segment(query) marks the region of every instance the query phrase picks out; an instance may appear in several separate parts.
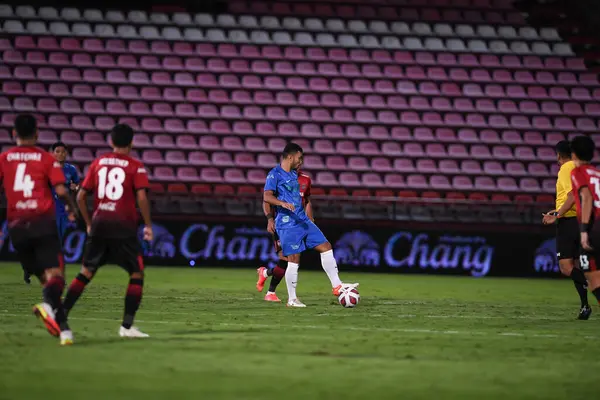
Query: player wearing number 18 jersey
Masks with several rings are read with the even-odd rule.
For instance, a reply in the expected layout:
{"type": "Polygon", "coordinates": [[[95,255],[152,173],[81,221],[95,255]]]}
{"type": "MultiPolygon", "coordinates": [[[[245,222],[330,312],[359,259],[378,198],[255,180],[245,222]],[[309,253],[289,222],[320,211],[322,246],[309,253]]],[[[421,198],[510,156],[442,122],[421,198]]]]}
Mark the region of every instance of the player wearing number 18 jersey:
{"type": "Polygon", "coordinates": [[[594,155],[595,144],[592,139],[587,136],[577,136],[571,143],[572,156],[576,166],[571,173],[572,187],[576,202],[577,214],[580,224],[581,245],[585,251],[581,254],[580,263],[589,284],[589,288],[600,303],[600,271],[597,267],[600,263],[600,219],[600,171],[589,164],[594,155]]]}
{"type": "Polygon", "coordinates": [[[72,344],[73,338],[68,325],[61,298],[65,284],[63,272],[63,262],[58,234],[56,229],[54,200],[51,188],[54,188],[56,194],[71,205],[73,211],[74,205],[68,194],[68,190],[65,186],[65,178],[59,164],[50,154],[36,146],[37,138],[37,126],[35,118],[31,115],[19,115],[16,119],[13,133],[17,141],[17,146],[0,155],[0,180],[3,184],[8,204],[7,217],[9,233],[24,271],[29,274],[37,276],[43,286],[43,303],[34,306],[34,312],[44,323],[49,333],[54,336],[60,336],[62,345],[72,344]]]}
{"type": "Polygon", "coordinates": [[[99,268],[111,260],[129,272],[130,279],[125,299],[125,308],[123,321],[118,334],[123,337],[148,337],[132,325],[141,301],[143,289],[144,267],[140,246],[137,237],[137,217],[136,199],[144,221],[144,240],[152,241],[150,209],[146,191],[149,185],[147,173],[142,163],[130,156],[134,134],[132,128],[124,124],[119,124],[113,128],[110,135],[113,152],[102,156],[93,161],[79,192],[77,200],[83,218],[86,223],[88,236],[85,247],[81,272],[71,283],[65,299],[65,309],[69,312],[99,268]],[[90,217],[87,208],[87,194],[94,192],[94,214],[90,217]]]}

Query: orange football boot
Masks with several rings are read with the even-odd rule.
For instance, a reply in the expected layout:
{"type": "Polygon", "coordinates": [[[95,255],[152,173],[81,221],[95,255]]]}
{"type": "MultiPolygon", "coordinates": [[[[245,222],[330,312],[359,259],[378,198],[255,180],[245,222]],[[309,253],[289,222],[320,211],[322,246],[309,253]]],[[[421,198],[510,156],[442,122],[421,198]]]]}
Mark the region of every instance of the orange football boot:
{"type": "Polygon", "coordinates": [[[281,302],[281,300],[277,297],[276,293],[272,292],[268,292],[265,296],[264,300],[266,301],[273,302],[281,302]]]}
{"type": "Polygon", "coordinates": [[[257,291],[262,292],[264,288],[265,282],[267,278],[265,276],[265,272],[267,268],[263,266],[262,266],[257,269],[257,271],[258,279],[256,285],[257,291]]]}
{"type": "Polygon", "coordinates": [[[48,331],[52,336],[59,337],[60,333],[60,329],[57,323],[54,319],[52,310],[48,310],[45,304],[36,304],[33,308],[33,313],[43,322],[45,326],[48,331]]]}

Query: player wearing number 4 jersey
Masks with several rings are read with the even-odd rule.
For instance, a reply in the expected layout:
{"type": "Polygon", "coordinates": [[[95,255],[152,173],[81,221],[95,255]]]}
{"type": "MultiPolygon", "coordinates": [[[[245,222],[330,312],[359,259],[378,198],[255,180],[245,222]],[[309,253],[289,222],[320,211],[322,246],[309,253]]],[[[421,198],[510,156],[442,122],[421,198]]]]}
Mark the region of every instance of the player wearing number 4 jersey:
{"type": "Polygon", "coordinates": [[[61,298],[65,283],[63,272],[61,248],[56,227],[54,198],[51,189],[54,188],[56,195],[70,204],[70,210],[74,210],[75,206],[65,185],[65,178],[59,163],[46,151],[36,147],[37,137],[37,126],[35,118],[30,115],[20,115],[16,118],[13,134],[16,138],[17,146],[0,155],[0,180],[3,184],[8,204],[7,215],[9,233],[24,271],[29,274],[37,276],[43,286],[43,302],[33,307],[34,314],[40,318],[51,335],[60,337],[62,346],[72,344],[73,337],[69,327],[61,298]]]}
{"type": "Polygon", "coordinates": [[[589,288],[600,303],[600,271],[597,267],[600,263],[600,219],[600,171],[589,164],[594,155],[595,145],[591,138],[584,136],[577,136],[571,143],[572,156],[576,166],[571,173],[572,187],[576,202],[577,214],[580,224],[580,238],[582,247],[586,252],[581,255],[580,263],[589,284],[589,288]]]}
{"type": "Polygon", "coordinates": [[[125,308],[123,320],[119,332],[120,337],[149,337],[133,326],[134,318],[141,302],[144,278],[144,266],[140,246],[137,239],[137,217],[136,199],[144,221],[144,240],[151,241],[153,236],[149,203],[146,191],[149,185],[147,173],[141,162],[129,156],[132,146],[134,134],[132,128],[124,124],[118,124],[112,130],[110,136],[113,152],[102,156],[93,161],[78,194],[77,202],[87,227],[88,238],[85,246],[82,269],[69,287],[64,303],[66,311],[70,311],[88,283],[91,281],[98,269],[111,260],[126,270],[130,277],[125,299],[125,308]],[[94,192],[94,212],[91,218],[87,209],[87,194],[94,192]]]}

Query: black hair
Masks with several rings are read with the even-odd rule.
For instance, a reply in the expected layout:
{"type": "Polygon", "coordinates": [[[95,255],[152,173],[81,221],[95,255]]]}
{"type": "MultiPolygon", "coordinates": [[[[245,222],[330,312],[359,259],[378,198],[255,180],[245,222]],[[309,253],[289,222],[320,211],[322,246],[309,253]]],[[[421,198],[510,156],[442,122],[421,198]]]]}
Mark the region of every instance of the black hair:
{"type": "Polygon", "coordinates": [[[555,147],[556,153],[562,158],[571,158],[571,148],[570,143],[566,140],[562,140],[557,143],[555,147]]]}
{"type": "Polygon", "coordinates": [[[294,154],[299,152],[302,153],[304,152],[302,148],[302,147],[295,143],[291,142],[288,142],[282,152],[282,157],[285,158],[289,155],[294,154]]]}
{"type": "Polygon", "coordinates": [[[578,136],[573,139],[570,144],[572,153],[576,156],[579,160],[587,162],[591,161],[594,157],[595,145],[594,141],[588,136],[582,136],[578,136]]]}
{"type": "Polygon", "coordinates": [[[56,142],[51,146],[51,151],[55,151],[57,148],[62,147],[68,152],[68,148],[66,144],[64,142],[60,141],[56,142]]]}
{"type": "Polygon", "coordinates": [[[37,122],[34,116],[30,114],[19,114],[16,118],[14,124],[14,129],[18,137],[22,139],[30,139],[34,137],[37,131],[37,122]]]}
{"type": "Polygon", "coordinates": [[[132,143],[134,135],[134,131],[129,125],[125,124],[116,124],[112,129],[110,133],[111,140],[113,145],[118,148],[124,148],[128,147],[132,143]]]}

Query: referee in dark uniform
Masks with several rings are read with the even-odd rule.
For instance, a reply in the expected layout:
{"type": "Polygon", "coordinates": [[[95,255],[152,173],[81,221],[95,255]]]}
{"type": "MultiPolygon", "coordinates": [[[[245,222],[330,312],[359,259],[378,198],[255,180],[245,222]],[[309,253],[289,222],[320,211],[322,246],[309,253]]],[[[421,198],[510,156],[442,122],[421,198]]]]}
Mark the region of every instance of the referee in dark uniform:
{"type": "Polygon", "coordinates": [[[544,214],[543,224],[556,224],[556,240],[557,256],[561,273],[566,276],[570,276],[573,281],[581,302],[581,308],[578,316],[579,320],[587,320],[592,312],[587,299],[587,283],[583,271],[575,264],[580,256],[580,245],[579,226],[575,206],[575,200],[571,190],[571,171],[576,167],[571,159],[571,153],[569,141],[560,141],[556,146],[557,158],[560,168],[557,179],[556,188],[556,209],[544,214]]]}

